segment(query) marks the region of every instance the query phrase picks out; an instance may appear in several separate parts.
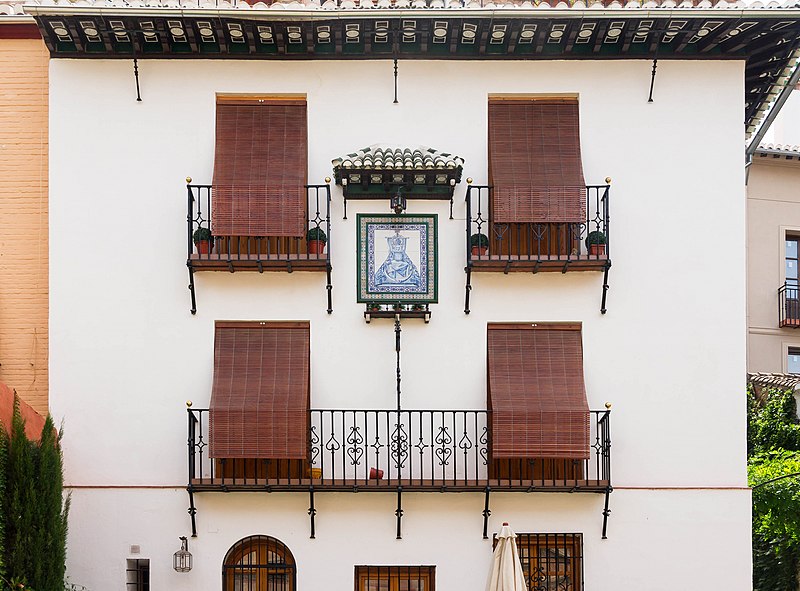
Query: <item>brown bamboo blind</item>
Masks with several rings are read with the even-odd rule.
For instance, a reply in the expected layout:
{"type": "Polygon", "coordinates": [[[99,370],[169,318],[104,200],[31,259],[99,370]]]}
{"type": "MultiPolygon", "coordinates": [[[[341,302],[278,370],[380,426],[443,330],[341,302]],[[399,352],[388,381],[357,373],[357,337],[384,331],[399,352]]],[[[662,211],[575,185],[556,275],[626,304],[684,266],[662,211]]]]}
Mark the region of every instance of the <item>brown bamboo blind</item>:
{"type": "Polygon", "coordinates": [[[578,99],[562,99],[490,100],[488,110],[489,138],[489,167],[493,194],[492,209],[493,221],[502,223],[527,222],[545,223],[584,222],[586,218],[585,184],[581,161],[578,99]]]}
{"type": "Polygon", "coordinates": [[[214,164],[212,218],[212,232],[219,236],[301,236],[305,235],[307,200],[305,186],[307,175],[307,113],[305,100],[278,100],[252,99],[248,101],[221,101],[217,104],[215,160],[214,164]]]}
{"type": "Polygon", "coordinates": [[[589,457],[589,412],[584,383],[580,324],[506,325],[489,325],[487,333],[489,407],[492,412],[492,453],[494,458],[558,458],[577,459],[589,457]]]}
{"type": "Polygon", "coordinates": [[[307,457],[310,340],[308,323],[259,323],[217,322],[215,332],[214,372],[210,411],[210,456],[217,458],[252,458],[303,459],[307,457]]]}

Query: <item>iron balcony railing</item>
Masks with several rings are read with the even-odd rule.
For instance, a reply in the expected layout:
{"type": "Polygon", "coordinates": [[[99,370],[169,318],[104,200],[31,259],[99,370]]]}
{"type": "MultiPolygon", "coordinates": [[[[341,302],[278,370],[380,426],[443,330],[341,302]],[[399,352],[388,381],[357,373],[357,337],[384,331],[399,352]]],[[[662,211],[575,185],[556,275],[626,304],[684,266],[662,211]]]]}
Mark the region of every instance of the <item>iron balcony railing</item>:
{"type": "Polygon", "coordinates": [[[213,211],[214,185],[187,184],[188,200],[187,231],[188,261],[199,268],[212,267],[217,263],[228,264],[232,270],[245,268],[243,264],[251,266],[256,270],[262,270],[262,266],[277,263],[294,262],[301,268],[310,264],[324,270],[329,260],[330,244],[330,185],[306,185],[307,199],[307,232],[313,235],[323,231],[328,243],[316,253],[305,235],[295,237],[279,236],[213,236],[210,247],[196,245],[195,234],[200,229],[213,233],[213,211]]]}
{"type": "Polygon", "coordinates": [[[195,490],[308,490],[311,486],[319,490],[385,490],[402,486],[403,490],[483,490],[487,487],[510,490],[580,490],[604,493],[611,485],[611,459],[610,410],[590,411],[590,457],[586,459],[493,459],[491,452],[491,412],[484,410],[373,410],[317,409],[309,411],[308,438],[308,456],[303,460],[211,458],[209,454],[209,410],[188,408],[188,453],[189,485],[195,490]]]}
{"type": "Polygon", "coordinates": [[[778,289],[778,298],[779,302],[778,309],[780,327],[800,328],[800,285],[791,283],[785,283],[778,289]]]}
{"type": "Polygon", "coordinates": [[[609,261],[610,252],[609,211],[610,185],[591,185],[585,187],[586,205],[586,219],[580,222],[526,223],[502,223],[494,221],[492,210],[493,188],[488,186],[469,185],[466,197],[467,214],[466,219],[467,265],[477,270],[499,263],[509,266],[539,264],[544,271],[548,267],[581,270],[594,267],[602,268],[609,261]],[[486,239],[473,237],[482,234],[486,239]]]}

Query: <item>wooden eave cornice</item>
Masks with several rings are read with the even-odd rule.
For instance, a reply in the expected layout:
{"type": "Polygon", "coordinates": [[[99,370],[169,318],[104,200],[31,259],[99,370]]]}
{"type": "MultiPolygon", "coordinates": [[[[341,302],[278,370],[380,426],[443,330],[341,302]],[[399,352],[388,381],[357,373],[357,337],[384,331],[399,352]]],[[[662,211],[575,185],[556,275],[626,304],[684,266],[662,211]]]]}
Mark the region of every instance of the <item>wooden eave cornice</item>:
{"type": "Polygon", "coordinates": [[[182,59],[264,59],[268,60],[355,59],[563,60],[568,59],[740,59],[745,60],[745,119],[749,133],[788,80],[800,55],[800,9],[662,8],[386,8],[154,8],[101,6],[25,6],[26,13],[33,15],[53,58],[182,59]],[[94,37],[85,35],[87,21],[97,33],[94,37]],[[59,36],[55,30],[60,22],[68,34],[59,36]],[[469,27],[475,30],[471,41],[463,34],[469,27]]]}

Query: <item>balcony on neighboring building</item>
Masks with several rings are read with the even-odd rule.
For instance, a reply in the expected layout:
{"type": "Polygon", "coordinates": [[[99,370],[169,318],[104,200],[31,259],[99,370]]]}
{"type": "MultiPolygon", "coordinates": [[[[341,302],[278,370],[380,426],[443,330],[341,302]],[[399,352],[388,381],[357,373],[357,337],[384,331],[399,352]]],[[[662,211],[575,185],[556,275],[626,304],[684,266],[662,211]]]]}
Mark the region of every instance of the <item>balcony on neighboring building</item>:
{"type": "Polygon", "coordinates": [[[778,307],[779,319],[779,327],[800,328],[800,287],[795,283],[785,283],[778,289],[779,309],[778,307]]]}
{"type": "MultiPolygon", "coordinates": [[[[472,272],[534,272],[603,271],[610,267],[609,215],[609,185],[591,185],[585,187],[584,210],[580,212],[580,219],[573,214],[573,221],[536,221],[514,222],[508,220],[520,217],[501,209],[495,202],[493,186],[469,185],[466,198],[467,212],[466,241],[467,269],[472,272]]],[[[553,215],[549,219],[558,220],[565,216],[553,215]]],[[[538,219],[548,220],[547,214],[538,219]]]]}
{"type": "MultiPolygon", "coordinates": [[[[225,451],[214,452],[216,427],[225,431],[219,438],[227,437],[231,426],[215,422],[213,410],[188,408],[188,446],[189,486],[192,491],[366,491],[391,492],[396,490],[446,492],[485,491],[487,487],[497,491],[607,492],[611,486],[610,461],[610,410],[588,411],[588,455],[580,458],[561,458],[493,457],[492,410],[385,410],[311,409],[305,413],[307,423],[301,428],[307,435],[303,453],[292,458],[253,456],[252,448],[260,443],[246,442],[238,446],[247,457],[214,457],[229,454],[225,451]]],[[[264,433],[260,438],[261,443],[271,435],[264,433]]]]}

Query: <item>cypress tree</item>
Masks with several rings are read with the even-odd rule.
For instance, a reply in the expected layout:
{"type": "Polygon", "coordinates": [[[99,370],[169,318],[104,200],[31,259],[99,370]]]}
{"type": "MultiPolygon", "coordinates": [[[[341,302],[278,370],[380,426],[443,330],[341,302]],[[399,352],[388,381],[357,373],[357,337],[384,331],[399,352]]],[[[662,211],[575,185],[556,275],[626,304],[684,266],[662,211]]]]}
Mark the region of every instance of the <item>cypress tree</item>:
{"type": "Polygon", "coordinates": [[[18,401],[15,397],[11,434],[7,448],[6,490],[3,501],[5,524],[5,560],[6,578],[25,579],[30,587],[39,591],[63,591],[64,587],[67,523],[69,499],[63,500],[63,468],[60,444],[61,434],[54,429],[52,418],[48,415],[39,442],[30,441],[25,432],[25,422],[20,413],[18,401]]]}
{"type": "Polygon", "coordinates": [[[60,444],[62,432],[56,432],[52,418],[48,415],[43,428],[39,444],[38,491],[39,510],[37,517],[40,525],[35,534],[37,548],[41,555],[37,563],[35,574],[30,577],[29,584],[35,589],[45,591],[63,589],[65,574],[67,519],[69,507],[69,498],[63,499],[63,483],[62,454],[60,444]]]}
{"type": "Polygon", "coordinates": [[[8,434],[6,430],[6,426],[0,422],[0,577],[4,577],[7,573],[5,567],[5,556],[6,552],[5,537],[5,516],[7,515],[6,488],[8,464],[8,434]]]}

